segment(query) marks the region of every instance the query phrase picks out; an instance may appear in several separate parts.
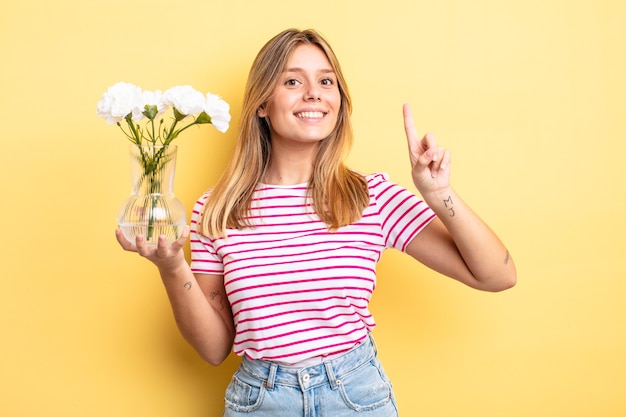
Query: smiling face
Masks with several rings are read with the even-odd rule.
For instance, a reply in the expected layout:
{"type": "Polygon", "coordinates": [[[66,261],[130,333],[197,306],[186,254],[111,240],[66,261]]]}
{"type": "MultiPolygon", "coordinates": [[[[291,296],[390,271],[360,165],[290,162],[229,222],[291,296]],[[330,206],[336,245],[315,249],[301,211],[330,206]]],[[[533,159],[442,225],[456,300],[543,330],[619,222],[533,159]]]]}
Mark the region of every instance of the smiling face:
{"type": "Polygon", "coordinates": [[[305,144],[317,143],[329,136],[337,122],[337,118],[341,105],[341,95],[338,87],[337,78],[329,61],[323,51],[318,46],[307,44],[302,44],[295,48],[284,69],[274,90],[271,98],[259,113],[259,117],[265,117],[269,123],[272,143],[279,142],[305,144]]]}

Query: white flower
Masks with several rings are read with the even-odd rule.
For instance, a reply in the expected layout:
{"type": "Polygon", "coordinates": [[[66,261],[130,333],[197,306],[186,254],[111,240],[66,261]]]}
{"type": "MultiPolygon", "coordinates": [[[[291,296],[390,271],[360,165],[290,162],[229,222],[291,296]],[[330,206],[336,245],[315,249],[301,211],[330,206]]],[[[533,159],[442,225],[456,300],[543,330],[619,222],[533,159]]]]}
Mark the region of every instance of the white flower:
{"type": "Polygon", "coordinates": [[[181,114],[187,116],[202,113],[205,103],[204,95],[190,86],[177,86],[171,88],[164,92],[163,97],[163,101],[166,106],[172,106],[181,114]]]}
{"type": "Polygon", "coordinates": [[[153,105],[157,106],[157,113],[155,117],[158,117],[164,114],[169,108],[165,103],[163,99],[163,93],[159,90],[154,91],[144,90],[142,93],[142,102],[141,109],[142,113],[145,109],[145,106],[149,106],[153,105]]]}
{"type": "Polygon", "coordinates": [[[223,133],[228,130],[231,117],[229,113],[230,108],[228,103],[221,99],[218,95],[207,93],[205,104],[203,111],[211,117],[211,122],[217,130],[223,133]]]}
{"type": "Polygon", "coordinates": [[[130,113],[136,114],[137,109],[141,107],[142,99],[142,95],[141,88],[129,83],[119,82],[109,88],[103,95],[97,106],[97,114],[106,120],[110,124],[115,124],[123,119],[130,113]]]}
{"type": "Polygon", "coordinates": [[[170,88],[163,93],[159,90],[154,91],[144,90],[132,84],[120,82],[112,86],[103,94],[102,99],[98,102],[96,112],[110,124],[117,124],[127,138],[135,145],[168,146],[182,132],[193,126],[205,124],[213,124],[216,129],[223,133],[228,129],[231,117],[229,113],[230,108],[228,104],[218,96],[210,93],[205,96],[190,86],[178,86],[170,88]],[[172,117],[164,115],[172,108],[172,117]],[[182,123],[184,119],[188,120],[182,123]]]}

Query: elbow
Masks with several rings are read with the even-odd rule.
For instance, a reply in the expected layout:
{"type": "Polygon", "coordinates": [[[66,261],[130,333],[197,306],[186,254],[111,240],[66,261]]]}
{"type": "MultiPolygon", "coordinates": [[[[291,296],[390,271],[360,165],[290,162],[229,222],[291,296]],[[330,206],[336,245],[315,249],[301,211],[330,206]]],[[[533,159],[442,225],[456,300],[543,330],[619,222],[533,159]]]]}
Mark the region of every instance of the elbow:
{"type": "Polygon", "coordinates": [[[233,346],[232,342],[225,342],[217,345],[205,345],[201,347],[195,348],[200,357],[208,363],[213,366],[218,366],[226,360],[230,354],[233,346]]]}
{"type": "Polygon", "coordinates": [[[517,276],[515,270],[507,274],[500,276],[496,279],[493,280],[491,284],[483,289],[490,292],[499,292],[507,290],[513,288],[517,283],[517,276]]]}
{"type": "Polygon", "coordinates": [[[514,287],[517,283],[517,274],[515,273],[514,272],[510,278],[509,277],[508,286],[504,289],[509,289],[514,287]]]}
{"type": "Polygon", "coordinates": [[[507,250],[507,256],[505,260],[505,267],[501,270],[497,271],[493,271],[493,274],[490,280],[485,281],[490,283],[485,290],[493,292],[499,292],[507,290],[513,288],[517,283],[517,271],[515,265],[512,261],[507,250]]]}
{"type": "Polygon", "coordinates": [[[202,339],[198,340],[197,338],[189,337],[184,337],[187,342],[195,351],[201,359],[213,366],[217,366],[224,362],[229,355],[232,349],[232,341],[228,341],[224,340],[219,343],[207,343],[206,339],[202,339]]]}
{"type": "Polygon", "coordinates": [[[489,291],[494,292],[501,292],[512,288],[516,285],[517,281],[516,277],[512,277],[512,278],[504,280],[503,280],[497,284],[499,285],[493,286],[495,287],[489,289],[489,291]]]}
{"type": "Polygon", "coordinates": [[[204,358],[206,362],[213,366],[218,366],[223,363],[227,356],[219,358],[204,358]]]}
{"type": "Polygon", "coordinates": [[[229,355],[233,348],[234,338],[235,333],[234,328],[228,329],[224,332],[216,331],[207,331],[203,329],[190,329],[183,326],[178,323],[181,334],[185,340],[193,349],[201,359],[213,366],[217,366],[224,362],[229,355]]]}
{"type": "Polygon", "coordinates": [[[222,364],[226,359],[229,355],[230,351],[228,350],[225,352],[198,352],[201,358],[208,363],[213,366],[218,366],[222,364]]]}

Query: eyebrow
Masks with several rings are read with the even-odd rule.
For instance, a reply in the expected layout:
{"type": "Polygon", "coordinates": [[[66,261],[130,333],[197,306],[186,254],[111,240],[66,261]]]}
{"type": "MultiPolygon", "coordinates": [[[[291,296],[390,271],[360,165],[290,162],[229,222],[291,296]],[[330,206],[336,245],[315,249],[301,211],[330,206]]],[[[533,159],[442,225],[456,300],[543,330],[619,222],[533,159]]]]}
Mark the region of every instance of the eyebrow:
{"type": "MultiPolygon", "coordinates": [[[[298,67],[294,67],[292,68],[287,68],[282,72],[302,72],[306,71],[302,68],[298,67]]],[[[332,68],[330,69],[323,69],[319,70],[319,72],[324,73],[333,73],[335,72],[332,68]]]]}

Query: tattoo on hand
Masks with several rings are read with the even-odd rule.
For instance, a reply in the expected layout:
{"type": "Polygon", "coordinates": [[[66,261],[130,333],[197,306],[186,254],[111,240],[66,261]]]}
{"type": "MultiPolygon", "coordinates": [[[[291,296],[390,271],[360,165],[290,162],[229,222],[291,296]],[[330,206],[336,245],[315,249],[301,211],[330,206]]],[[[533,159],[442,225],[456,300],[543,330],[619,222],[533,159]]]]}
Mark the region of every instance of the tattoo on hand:
{"type": "Polygon", "coordinates": [[[504,264],[507,265],[510,259],[510,254],[508,250],[507,249],[506,254],[504,261],[504,264]]]}
{"type": "Polygon", "coordinates": [[[189,282],[184,283],[184,287],[188,290],[190,290],[192,286],[192,282],[191,281],[187,281],[189,282]]]}
{"type": "Polygon", "coordinates": [[[450,213],[450,217],[454,217],[455,215],[454,207],[453,206],[453,202],[451,196],[448,196],[448,198],[444,200],[443,201],[446,208],[448,208],[448,209],[450,213]]]}
{"type": "Polygon", "coordinates": [[[214,291],[210,293],[210,298],[211,300],[215,300],[218,304],[219,302],[219,306],[218,310],[220,311],[224,309],[225,308],[222,295],[218,292],[216,291],[214,291]]]}

